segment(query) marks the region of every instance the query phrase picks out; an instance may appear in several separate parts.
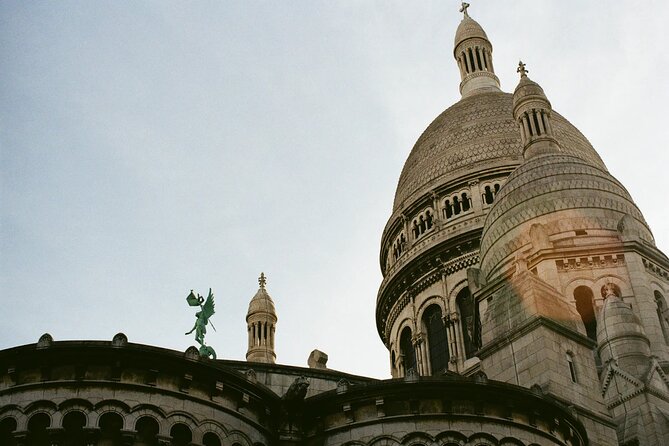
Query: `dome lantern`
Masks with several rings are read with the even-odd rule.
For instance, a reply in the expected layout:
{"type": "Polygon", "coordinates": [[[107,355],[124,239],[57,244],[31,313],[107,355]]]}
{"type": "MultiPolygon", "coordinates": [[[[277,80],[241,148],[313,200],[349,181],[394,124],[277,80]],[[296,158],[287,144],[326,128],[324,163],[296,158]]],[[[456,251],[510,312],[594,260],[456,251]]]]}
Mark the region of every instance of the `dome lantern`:
{"type": "Polygon", "coordinates": [[[463,14],[463,18],[456,32],[454,46],[454,56],[458,64],[461,76],[460,91],[463,97],[486,91],[500,91],[499,79],[495,76],[492,61],[492,46],[483,28],[469,16],[467,9],[470,5],[464,1],[460,10],[463,14]]]}
{"type": "Polygon", "coordinates": [[[523,146],[523,153],[526,160],[538,154],[560,151],[558,143],[555,137],[551,122],[552,107],[540,85],[533,81],[527,76],[528,71],[524,62],[520,61],[517,71],[520,75],[520,80],[514,92],[513,99],[513,115],[519,127],[523,146]]]}
{"type": "Polygon", "coordinates": [[[247,323],[248,341],[248,347],[246,358],[249,362],[275,363],[276,357],[274,350],[275,336],[275,329],[278,318],[277,317],[275,307],[271,297],[266,290],[266,276],[262,272],[258,280],[259,284],[259,289],[250,301],[246,319],[247,323]]]}

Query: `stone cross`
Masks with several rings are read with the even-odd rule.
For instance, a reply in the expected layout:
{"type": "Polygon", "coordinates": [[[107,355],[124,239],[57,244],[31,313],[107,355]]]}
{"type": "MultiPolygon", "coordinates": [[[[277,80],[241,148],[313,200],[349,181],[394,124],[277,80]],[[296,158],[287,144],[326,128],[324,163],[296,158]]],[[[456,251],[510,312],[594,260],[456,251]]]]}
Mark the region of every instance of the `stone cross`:
{"type": "Polygon", "coordinates": [[[469,17],[467,10],[467,9],[470,5],[469,3],[463,2],[461,7],[460,12],[464,13],[465,18],[466,17],[469,17]]]}
{"type": "Polygon", "coordinates": [[[261,289],[265,289],[266,279],[266,275],[265,277],[264,272],[261,272],[261,274],[258,280],[261,289]]]}
{"type": "Polygon", "coordinates": [[[527,72],[528,74],[529,70],[526,70],[525,66],[527,65],[522,62],[523,61],[519,61],[519,65],[517,71],[519,74],[520,72],[521,77],[527,77],[527,72]]]}

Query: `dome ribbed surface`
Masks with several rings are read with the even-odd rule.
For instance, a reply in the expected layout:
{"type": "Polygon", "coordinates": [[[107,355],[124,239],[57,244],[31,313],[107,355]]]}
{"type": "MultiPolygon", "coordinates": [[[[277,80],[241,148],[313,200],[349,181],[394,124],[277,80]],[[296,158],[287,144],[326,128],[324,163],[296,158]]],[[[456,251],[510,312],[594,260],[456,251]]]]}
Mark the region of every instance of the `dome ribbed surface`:
{"type": "Polygon", "coordinates": [[[564,153],[552,153],[531,158],[514,171],[500,190],[485,220],[481,242],[481,268],[488,277],[500,262],[529,242],[529,227],[525,223],[538,222],[549,226],[549,234],[579,229],[603,229],[616,230],[623,216],[629,215],[634,223],[636,232],[647,241],[653,243],[652,235],[640,211],[624,187],[606,171],[575,156],[564,153]],[[572,211],[566,219],[560,211],[572,211]]]}
{"type": "Polygon", "coordinates": [[[251,300],[249,306],[247,317],[253,314],[262,313],[268,313],[276,315],[276,312],[273,301],[270,296],[264,288],[260,288],[251,300]]]}
{"type": "Polygon", "coordinates": [[[472,38],[482,38],[488,40],[488,38],[485,32],[479,23],[467,16],[460,22],[455,35],[454,43],[454,47],[457,47],[458,44],[467,39],[472,38]]]}
{"type": "MultiPolygon", "coordinates": [[[[520,164],[523,152],[518,124],[513,120],[513,95],[502,92],[486,92],[464,98],[443,112],[430,124],[417,141],[406,161],[399,179],[394,202],[393,211],[397,211],[403,203],[407,205],[420,195],[435,187],[482,170],[487,166],[514,166],[520,164]]],[[[552,121],[556,139],[566,148],[565,152],[580,157],[594,165],[606,169],[600,158],[585,137],[570,123],[553,111],[552,121]]]]}

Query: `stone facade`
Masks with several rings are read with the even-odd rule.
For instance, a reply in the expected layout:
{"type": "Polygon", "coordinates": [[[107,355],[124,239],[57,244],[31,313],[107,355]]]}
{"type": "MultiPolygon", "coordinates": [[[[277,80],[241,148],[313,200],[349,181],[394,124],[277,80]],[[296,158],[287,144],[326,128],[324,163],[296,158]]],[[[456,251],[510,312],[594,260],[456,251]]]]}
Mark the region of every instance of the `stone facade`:
{"type": "Polygon", "coordinates": [[[588,140],[552,107],[541,86],[528,78],[524,63],[519,65],[520,80],[513,94],[503,93],[493,67],[493,47],[483,28],[470,17],[463,2],[464,17],[455,35],[454,55],[460,74],[462,99],[436,118],[416,142],[400,175],[393,210],[381,238],[380,262],[383,278],[377,298],[376,327],[389,352],[392,380],[377,380],[329,370],[326,354],[315,349],[309,357],[309,368],[275,365],[274,343],[277,315],[262,274],[247,315],[248,349],[246,362],[204,359],[193,346],[184,353],[130,343],[121,333],[110,342],[56,342],[46,334],[35,344],[0,351],[0,445],[53,446],[192,445],[215,446],[404,446],[656,445],[669,443],[669,259],[655,247],[652,232],[628,192],[610,173],[588,140]]]}

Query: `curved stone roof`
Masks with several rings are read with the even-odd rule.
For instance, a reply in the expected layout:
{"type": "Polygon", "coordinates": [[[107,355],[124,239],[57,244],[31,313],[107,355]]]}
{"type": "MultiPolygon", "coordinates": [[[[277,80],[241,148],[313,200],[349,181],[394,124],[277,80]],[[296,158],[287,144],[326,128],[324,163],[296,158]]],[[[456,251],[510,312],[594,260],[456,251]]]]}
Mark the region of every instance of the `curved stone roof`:
{"type": "Polygon", "coordinates": [[[247,317],[248,317],[254,314],[263,313],[267,313],[276,316],[276,312],[275,307],[273,301],[270,296],[267,292],[265,288],[260,288],[251,300],[249,304],[249,308],[247,313],[247,317]]]}
{"type": "MultiPolygon", "coordinates": [[[[518,165],[522,160],[522,147],[519,128],[513,117],[513,95],[502,92],[486,92],[464,98],[444,111],[430,124],[417,141],[406,161],[398,182],[393,209],[393,214],[404,205],[408,205],[418,196],[435,187],[479,171],[485,166],[498,162],[502,165],[518,165]]],[[[579,157],[604,170],[606,169],[600,157],[579,130],[557,113],[553,112],[552,121],[557,140],[566,148],[565,152],[579,157]]]]}
{"type": "Polygon", "coordinates": [[[459,43],[470,38],[482,38],[488,40],[488,38],[485,32],[479,23],[472,19],[468,16],[465,16],[459,25],[456,31],[454,42],[454,47],[457,47],[459,43]]]}
{"type": "Polygon", "coordinates": [[[579,229],[606,229],[616,231],[621,220],[627,214],[635,228],[630,228],[642,239],[653,244],[653,237],[640,211],[625,188],[615,178],[602,168],[569,153],[555,152],[531,158],[514,171],[500,190],[485,220],[481,241],[481,268],[489,278],[501,262],[520,248],[530,242],[528,223],[539,222],[547,226],[549,235],[579,229]],[[569,211],[568,215],[561,211],[569,211]]]}

